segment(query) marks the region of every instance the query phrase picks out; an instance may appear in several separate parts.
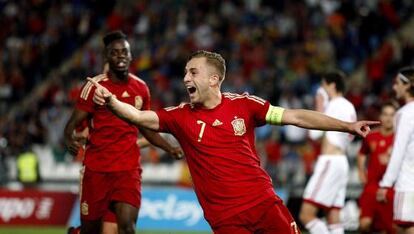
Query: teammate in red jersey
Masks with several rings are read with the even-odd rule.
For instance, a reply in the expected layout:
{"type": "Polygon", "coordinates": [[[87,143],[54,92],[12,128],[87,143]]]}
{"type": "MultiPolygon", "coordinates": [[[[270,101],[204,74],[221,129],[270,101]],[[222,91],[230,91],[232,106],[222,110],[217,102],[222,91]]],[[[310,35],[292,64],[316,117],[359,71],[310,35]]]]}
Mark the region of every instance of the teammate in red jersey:
{"type": "Polygon", "coordinates": [[[393,227],[393,188],[387,194],[389,197],[385,203],[376,201],[376,193],[379,187],[379,183],[386,169],[390,156],[394,139],[393,120],[396,111],[396,107],[391,103],[385,103],[381,109],[380,120],[382,124],[376,131],[372,131],[363,141],[357,160],[359,178],[364,187],[363,191],[360,197],[359,203],[361,211],[360,216],[360,229],[361,233],[371,233],[374,231],[381,231],[381,233],[387,233],[389,234],[396,233],[395,227],[393,227]]]}
{"type": "Polygon", "coordinates": [[[364,136],[370,131],[369,125],[378,124],[377,121],[344,122],[327,116],[321,113],[307,110],[286,110],[280,107],[272,106],[269,102],[255,96],[244,94],[221,93],[220,86],[225,77],[226,63],[220,54],[204,51],[198,51],[189,58],[185,68],[184,84],[189,95],[190,103],[164,109],[156,112],[152,111],[140,111],[130,105],[119,100],[107,89],[92,79],[88,80],[97,87],[93,100],[99,105],[104,105],[121,118],[130,123],[155,130],[172,133],[179,142],[185,153],[198,199],[203,209],[205,217],[216,234],[236,233],[240,234],[251,233],[299,233],[297,226],[291,215],[280,199],[274,192],[270,177],[260,166],[260,161],[255,149],[254,128],[265,124],[292,124],[300,127],[327,130],[345,131],[364,136]]]}
{"type": "MultiPolygon", "coordinates": [[[[74,135],[75,128],[85,119],[89,119],[89,135],[86,143],[83,174],[81,180],[80,200],[81,206],[81,233],[101,233],[101,218],[110,210],[116,213],[119,233],[135,233],[135,226],[141,201],[141,168],[139,160],[139,148],[136,143],[138,135],[138,130],[135,126],[122,121],[104,107],[94,104],[92,100],[95,87],[89,81],[82,89],[74,110],[65,128],[65,139],[68,150],[75,155],[82,144],[82,139],[74,135]]],[[[131,61],[130,47],[123,32],[116,31],[108,34],[102,39],[105,45],[104,55],[109,65],[109,71],[91,79],[107,88],[122,101],[131,105],[138,110],[148,110],[150,106],[150,95],[146,83],[128,72],[128,68],[131,61]]],[[[172,146],[156,133],[147,129],[141,128],[140,133],[153,144],[178,157],[180,153],[179,149],[172,146]]]]}

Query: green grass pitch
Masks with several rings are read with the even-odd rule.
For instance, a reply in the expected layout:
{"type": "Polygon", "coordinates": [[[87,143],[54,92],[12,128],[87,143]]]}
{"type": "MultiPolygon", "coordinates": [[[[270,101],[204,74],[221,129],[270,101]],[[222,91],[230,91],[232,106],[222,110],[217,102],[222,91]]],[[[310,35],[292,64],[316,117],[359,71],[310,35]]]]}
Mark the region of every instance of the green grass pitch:
{"type": "MultiPolygon", "coordinates": [[[[1,226],[0,224],[0,234],[66,234],[67,227],[52,227],[48,226],[44,227],[19,227],[1,226]]],[[[137,231],[136,234],[212,234],[212,232],[196,232],[192,231],[188,232],[181,231],[177,232],[165,231],[137,231]]],[[[355,234],[359,232],[346,232],[344,233],[351,234],[355,234]]],[[[301,230],[302,234],[307,234],[308,232],[301,230]]]]}
{"type": "MultiPolygon", "coordinates": [[[[3,234],[56,234],[66,234],[66,232],[67,228],[59,227],[10,227],[0,226],[0,233],[3,234]]],[[[197,232],[191,231],[192,232],[187,232],[179,231],[181,232],[161,231],[138,231],[135,233],[140,234],[211,234],[211,232],[197,232]]]]}

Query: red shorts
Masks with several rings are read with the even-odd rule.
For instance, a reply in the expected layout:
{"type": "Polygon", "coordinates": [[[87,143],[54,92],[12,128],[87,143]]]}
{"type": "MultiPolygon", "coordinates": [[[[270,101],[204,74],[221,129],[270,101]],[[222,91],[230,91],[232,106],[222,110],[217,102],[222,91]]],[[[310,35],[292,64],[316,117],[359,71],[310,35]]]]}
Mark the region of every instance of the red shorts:
{"type": "Polygon", "coordinates": [[[105,214],[102,219],[104,222],[117,223],[116,216],[117,215],[113,212],[108,210],[105,214]]]}
{"type": "Polygon", "coordinates": [[[360,212],[360,218],[368,217],[372,219],[372,228],[376,231],[386,230],[389,233],[393,233],[393,204],[394,190],[387,190],[387,203],[377,202],[376,199],[376,193],[379,186],[369,186],[369,185],[364,188],[359,200],[360,212]]]}
{"type": "Polygon", "coordinates": [[[289,211],[283,203],[275,198],[268,199],[261,203],[232,217],[220,221],[216,226],[212,227],[214,234],[226,234],[230,233],[245,234],[257,233],[266,234],[278,234],[282,233],[287,234],[300,234],[300,231],[289,211]]]}
{"type": "Polygon", "coordinates": [[[81,184],[80,201],[81,219],[88,220],[96,220],[102,218],[110,208],[111,202],[116,201],[127,203],[138,208],[140,207],[141,197],[141,170],[136,169],[132,170],[115,172],[94,172],[85,167],[83,174],[81,177],[81,184]]]}

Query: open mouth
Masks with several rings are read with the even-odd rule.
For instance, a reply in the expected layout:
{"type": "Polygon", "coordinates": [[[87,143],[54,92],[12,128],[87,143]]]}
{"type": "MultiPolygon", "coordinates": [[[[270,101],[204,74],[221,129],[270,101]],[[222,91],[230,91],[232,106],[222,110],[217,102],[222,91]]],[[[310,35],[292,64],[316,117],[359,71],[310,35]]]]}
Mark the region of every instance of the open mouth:
{"type": "Polygon", "coordinates": [[[187,87],[187,89],[190,95],[191,94],[192,94],[196,92],[196,88],[194,87],[187,87]]]}
{"type": "Polygon", "coordinates": [[[117,63],[116,62],[116,67],[121,68],[123,68],[127,66],[127,63],[125,61],[121,61],[117,63]]]}

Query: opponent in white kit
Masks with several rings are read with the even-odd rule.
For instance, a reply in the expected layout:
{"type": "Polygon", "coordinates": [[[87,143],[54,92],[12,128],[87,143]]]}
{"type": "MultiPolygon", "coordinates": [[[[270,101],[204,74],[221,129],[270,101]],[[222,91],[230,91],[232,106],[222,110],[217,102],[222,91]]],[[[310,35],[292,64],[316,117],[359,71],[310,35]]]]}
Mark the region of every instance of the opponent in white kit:
{"type": "MultiPolygon", "coordinates": [[[[340,209],[344,206],[349,167],[345,151],[346,148],[352,140],[353,136],[347,133],[328,131],[329,132],[315,131],[310,131],[311,138],[319,138],[323,136],[322,143],[321,154],[318,158],[314,170],[314,172],[305,189],[303,196],[303,202],[300,213],[300,219],[311,234],[315,234],[344,233],[344,229],[340,221],[339,214],[340,209]],[[320,208],[326,210],[326,215],[328,226],[317,217],[317,213],[320,208]]],[[[324,111],[329,116],[346,121],[352,122],[357,119],[355,109],[352,103],[351,103],[343,97],[345,89],[344,76],[342,72],[337,71],[326,74],[322,76],[322,87],[329,96],[329,102],[324,111]]],[[[320,107],[316,108],[321,111],[320,107]]]]}
{"type": "Polygon", "coordinates": [[[396,133],[391,158],[386,171],[380,183],[380,188],[377,193],[377,200],[382,201],[386,201],[386,191],[395,184],[394,209],[394,221],[404,233],[410,234],[414,234],[414,67],[402,68],[396,78],[393,87],[397,98],[405,101],[405,105],[395,114],[395,125],[396,133]]]}

